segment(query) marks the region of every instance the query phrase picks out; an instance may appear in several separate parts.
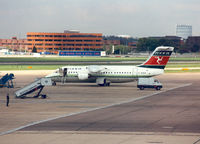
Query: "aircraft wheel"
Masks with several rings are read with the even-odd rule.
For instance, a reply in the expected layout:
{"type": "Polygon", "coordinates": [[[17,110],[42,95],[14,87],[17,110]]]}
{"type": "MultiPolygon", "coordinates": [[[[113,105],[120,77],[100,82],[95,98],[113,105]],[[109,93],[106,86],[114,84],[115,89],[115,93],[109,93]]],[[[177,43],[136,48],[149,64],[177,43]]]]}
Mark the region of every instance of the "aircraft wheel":
{"type": "Polygon", "coordinates": [[[140,90],[144,90],[144,87],[142,86],[141,85],[140,90]]]}
{"type": "Polygon", "coordinates": [[[158,87],[156,87],[156,90],[160,90],[161,89],[158,85],[158,87]]]}

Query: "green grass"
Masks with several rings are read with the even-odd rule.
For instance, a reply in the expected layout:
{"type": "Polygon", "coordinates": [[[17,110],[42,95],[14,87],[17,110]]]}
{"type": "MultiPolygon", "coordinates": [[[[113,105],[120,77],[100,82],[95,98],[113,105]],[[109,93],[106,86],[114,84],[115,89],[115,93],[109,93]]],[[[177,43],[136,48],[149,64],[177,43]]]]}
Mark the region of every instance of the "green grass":
{"type": "MultiPolygon", "coordinates": [[[[91,61],[95,62],[98,61],[102,62],[107,61],[140,61],[144,61],[148,58],[146,57],[41,57],[37,58],[29,57],[0,57],[0,62],[55,62],[64,61],[69,62],[67,61],[82,62],[87,62],[91,61]]],[[[170,58],[170,61],[200,61],[200,57],[194,58],[193,57],[189,58],[186,57],[182,58],[172,58],[174,57],[170,58]]]]}
{"type": "Polygon", "coordinates": [[[197,58],[193,57],[180,57],[176,58],[172,57],[171,56],[170,61],[200,61],[200,57],[195,57],[197,58]]]}
{"type": "Polygon", "coordinates": [[[3,57],[0,57],[0,62],[56,62],[63,61],[61,62],[66,61],[83,62],[94,61],[92,62],[101,61],[142,61],[143,59],[143,61],[147,58],[130,58],[114,57],[41,57],[37,58],[27,57],[18,57],[20,58],[12,57],[7,58],[3,57]]]}
{"type": "MultiPolygon", "coordinates": [[[[0,65],[0,70],[4,71],[7,70],[54,70],[60,67],[65,66],[66,66],[66,64],[54,65],[48,65],[40,64],[42,65],[37,64],[33,65],[34,64],[30,65],[0,65]]],[[[165,67],[168,68],[181,68],[196,67],[200,67],[200,63],[192,63],[186,64],[182,63],[184,64],[169,64],[165,67]]],[[[124,64],[114,64],[117,65],[126,65],[124,64]]],[[[188,70],[191,71],[196,71],[194,70],[188,70]]],[[[86,64],[82,64],[80,65],[84,65],[86,64]]],[[[128,64],[131,65],[133,64],[128,64]]],[[[76,65],[78,65],[77,63],[76,65]]],[[[171,69],[170,71],[172,71],[171,69]]]]}
{"type": "Polygon", "coordinates": [[[185,73],[192,72],[190,73],[198,72],[199,74],[200,70],[200,69],[196,70],[165,70],[165,73],[185,73]]]}
{"type": "Polygon", "coordinates": [[[172,63],[168,63],[166,67],[167,68],[182,68],[195,67],[200,67],[200,63],[187,63],[189,64],[185,63],[177,63],[179,64],[172,63]]]}
{"type": "Polygon", "coordinates": [[[60,67],[65,66],[63,65],[0,65],[0,70],[4,71],[7,70],[54,70],[60,67]]]}

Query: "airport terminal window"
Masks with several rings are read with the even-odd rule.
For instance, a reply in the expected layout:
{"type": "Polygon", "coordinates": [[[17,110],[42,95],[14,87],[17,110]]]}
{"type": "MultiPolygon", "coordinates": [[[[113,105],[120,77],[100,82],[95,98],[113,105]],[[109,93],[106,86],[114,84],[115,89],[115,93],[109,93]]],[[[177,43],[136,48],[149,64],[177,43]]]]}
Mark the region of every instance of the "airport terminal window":
{"type": "Polygon", "coordinates": [[[62,37],[62,35],[54,35],[54,37],[62,37]]]}
{"type": "Polygon", "coordinates": [[[62,40],[65,42],[74,42],[74,40],[62,40]]]}
{"type": "Polygon", "coordinates": [[[98,37],[95,35],[71,35],[68,37],[98,37]]]}
{"type": "Polygon", "coordinates": [[[35,41],[43,41],[43,39],[35,39],[35,41]]]}
{"type": "Polygon", "coordinates": [[[74,46],[74,44],[63,44],[63,46],[74,46]]]}
{"type": "Polygon", "coordinates": [[[35,37],[44,37],[44,35],[35,35],[35,37]]]}
{"type": "Polygon", "coordinates": [[[56,39],[53,41],[63,41],[60,39],[56,39]]]}
{"type": "Polygon", "coordinates": [[[34,45],[40,46],[43,45],[42,43],[38,43],[34,45]]]}
{"type": "Polygon", "coordinates": [[[62,44],[53,44],[56,46],[62,46],[62,44]]]}
{"type": "Polygon", "coordinates": [[[83,40],[86,42],[92,42],[94,40],[83,40]]]}
{"type": "Polygon", "coordinates": [[[54,44],[44,44],[47,46],[52,46],[54,44]]]}

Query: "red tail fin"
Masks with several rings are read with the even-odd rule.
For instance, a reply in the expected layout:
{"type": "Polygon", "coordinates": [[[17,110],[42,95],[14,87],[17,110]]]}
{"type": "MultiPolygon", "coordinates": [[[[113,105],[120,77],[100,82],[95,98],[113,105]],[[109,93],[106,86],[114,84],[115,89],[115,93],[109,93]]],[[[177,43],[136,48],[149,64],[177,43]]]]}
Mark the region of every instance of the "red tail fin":
{"type": "Polygon", "coordinates": [[[173,47],[169,47],[161,46],[162,47],[157,47],[147,60],[148,61],[146,61],[142,64],[139,66],[142,67],[155,68],[164,69],[171,55],[171,52],[172,54],[174,48],[173,47]]]}

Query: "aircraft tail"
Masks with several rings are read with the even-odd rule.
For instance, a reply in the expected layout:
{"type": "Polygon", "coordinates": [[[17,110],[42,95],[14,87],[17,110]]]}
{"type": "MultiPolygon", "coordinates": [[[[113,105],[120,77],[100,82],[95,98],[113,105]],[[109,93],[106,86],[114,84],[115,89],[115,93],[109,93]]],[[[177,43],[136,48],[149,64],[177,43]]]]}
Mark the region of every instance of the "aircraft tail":
{"type": "Polygon", "coordinates": [[[162,46],[158,47],[157,47],[150,56],[143,64],[139,65],[139,67],[153,68],[164,69],[174,49],[174,47],[162,46]]]}

